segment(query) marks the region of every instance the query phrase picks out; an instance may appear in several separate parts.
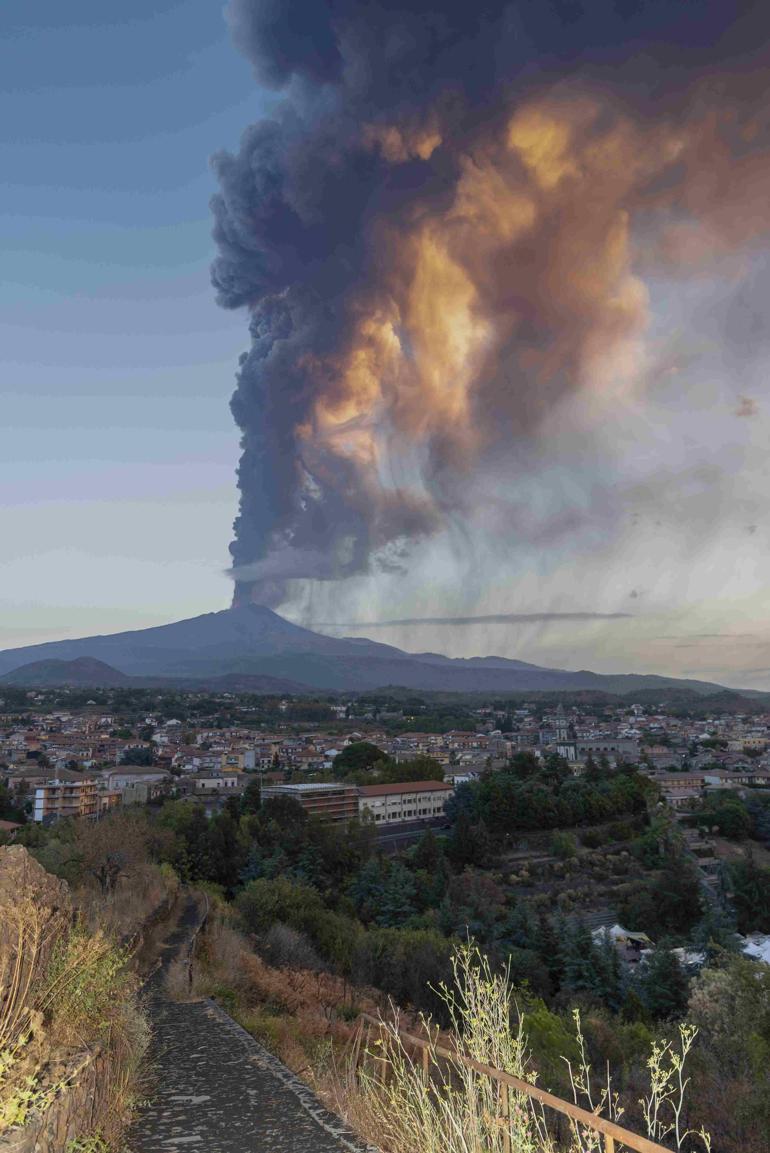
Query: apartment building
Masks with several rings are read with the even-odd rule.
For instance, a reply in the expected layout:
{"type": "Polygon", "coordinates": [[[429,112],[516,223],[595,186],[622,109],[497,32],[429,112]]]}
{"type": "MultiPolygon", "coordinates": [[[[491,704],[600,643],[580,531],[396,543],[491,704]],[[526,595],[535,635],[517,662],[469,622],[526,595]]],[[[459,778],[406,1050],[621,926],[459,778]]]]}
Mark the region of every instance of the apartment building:
{"type": "Polygon", "coordinates": [[[99,814],[99,802],[97,781],[92,779],[82,779],[75,781],[52,780],[35,788],[33,816],[35,822],[48,824],[69,817],[77,817],[95,820],[99,814]]]}

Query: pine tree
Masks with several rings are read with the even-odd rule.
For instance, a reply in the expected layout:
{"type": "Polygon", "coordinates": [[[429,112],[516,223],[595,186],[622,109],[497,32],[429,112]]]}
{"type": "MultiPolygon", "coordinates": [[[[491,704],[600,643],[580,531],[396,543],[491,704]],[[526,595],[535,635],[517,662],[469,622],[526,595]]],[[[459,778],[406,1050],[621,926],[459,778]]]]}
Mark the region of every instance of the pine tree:
{"type": "Polygon", "coordinates": [[[580,920],[569,927],[565,935],[562,955],[564,968],[563,987],[574,993],[593,993],[597,983],[593,941],[589,930],[584,921],[580,920]]]}
{"type": "Polygon", "coordinates": [[[388,869],[383,887],[380,905],[375,914],[376,923],[384,927],[399,927],[416,914],[415,904],[416,888],[411,872],[399,861],[395,861],[388,869]]]}
{"type": "Polygon", "coordinates": [[[595,978],[594,992],[598,999],[611,1010],[618,1011],[623,1004],[625,993],[623,972],[617,949],[611,937],[605,932],[599,944],[594,944],[593,959],[595,978]]]}
{"type": "Polygon", "coordinates": [[[770,870],[758,866],[752,852],[749,852],[746,858],[731,865],[729,871],[739,931],[743,933],[755,932],[770,932],[770,870]]]}
{"type": "Polygon", "coordinates": [[[443,850],[432,828],[428,828],[422,835],[414,850],[413,860],[416,868],[423,869],[432,874],[439,869],[444,857],[443,850]]]}
{"type": "Polygon", "coordinates": [[[554,989],[558,989],[562,982],[564,974],[564,963],[561,944],[566,930],[563,918],[555,925],[553,919],[542,909],[539,914],[534,939],[534,947],[538,953],[548,973],[554,989]]]}
{"type": "Polygon", "coordinates": [[[667,945],[663,944],[659,946],[644,964],[639,975],[639,994],[648,1012],[656,1019],[669,1019],[682,1017],[686,1009],[689,985],[687,977],[676,955],[667,945]]]}
{"type": "Polygon", "coordinates": [[[710,961],[724,952],[736,953],[742,951],[736,932],[736,919],[732,912],[721,902],[715,901],[708,904],[703,916],[694,931],[693,938],[695,946],[704,952],[707,961],[710,961]]]}

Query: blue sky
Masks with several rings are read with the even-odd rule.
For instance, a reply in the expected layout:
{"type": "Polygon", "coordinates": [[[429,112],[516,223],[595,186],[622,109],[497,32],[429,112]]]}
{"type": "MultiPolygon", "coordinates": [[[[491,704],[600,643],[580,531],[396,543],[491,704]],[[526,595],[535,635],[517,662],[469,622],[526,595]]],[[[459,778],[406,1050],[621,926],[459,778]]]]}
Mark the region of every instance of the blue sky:
{"type": "Polygon", "coordinates": [[[0,648],[45,638],[139,626],[227,605],[231,582],[223,575],[235,509],[238,436],[228,406],[238,354],[248,342],[244,317],[216,307],[207,272],[212,250],[208,201],[215,187],[208,160],[217,148],[236,148],[241,131],[264,107],[247,63],[231,46],[220,4],[206,0],[134,0],[130,5],[91,0],[6,0],[3,6],[0,63],[3,186],[0,192],[0,237],[4,254],[0,293],[0,384],[4,417],[0,429],[0,648]]]}

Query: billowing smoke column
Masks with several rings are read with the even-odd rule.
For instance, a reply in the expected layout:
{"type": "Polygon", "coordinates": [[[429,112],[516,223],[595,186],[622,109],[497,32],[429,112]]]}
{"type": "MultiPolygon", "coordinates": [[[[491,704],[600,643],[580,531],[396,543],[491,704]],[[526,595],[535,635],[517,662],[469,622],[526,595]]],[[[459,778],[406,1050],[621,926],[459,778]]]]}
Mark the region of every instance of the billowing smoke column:
{"type": "Polygon", "coordinates": [[[398,566],[413,543],[470,514],[476,477],[495,473],[512,488],[554,409],[571,397],[638,388],[643,375],[649,277],[701,271],[716,252],[741,250],[764,228],[770,180],[767,119],[756,115],[768,80],[763,6],[700,3],[527,0],[514,4],[335,0],[232,0],[227,13],[236,42],[252,61],[258,81],[284,93],[271,115],[246,131],[238,155],[215,158],[221,190],[213,202],[218,249],[212,277],[223,306],[249,309],[252,349],[243,357],[231,408],[244,436],[239,473],[241,500],[232,552],[237,599],[279,604],[292,579],[334,580],[376,567],[398,566]]]}

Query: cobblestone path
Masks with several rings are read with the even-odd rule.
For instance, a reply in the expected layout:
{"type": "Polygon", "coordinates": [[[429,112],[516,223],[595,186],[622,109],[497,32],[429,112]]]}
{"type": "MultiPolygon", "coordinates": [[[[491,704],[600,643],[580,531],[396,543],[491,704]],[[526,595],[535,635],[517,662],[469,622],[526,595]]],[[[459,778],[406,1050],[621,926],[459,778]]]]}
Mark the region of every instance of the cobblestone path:
{"type": "MultiPolygon", "coordinates": [[[[311,1091],[212,1001],[173,1002],[163,994],[162,969],[152,980],[150,1010],[153,1027],[152,1078],[154,1085],[147,1105],[129,1135],[128,1146],[131,1153],[172,1153],[185,1151],[207,1153],[336,1153],[366,1150],[336,1117],[326,1111],[311,1091]]],[[[186,911],[179,928],[167,945],[166,959],[185,943],[195,911],[186,911]]]]}

